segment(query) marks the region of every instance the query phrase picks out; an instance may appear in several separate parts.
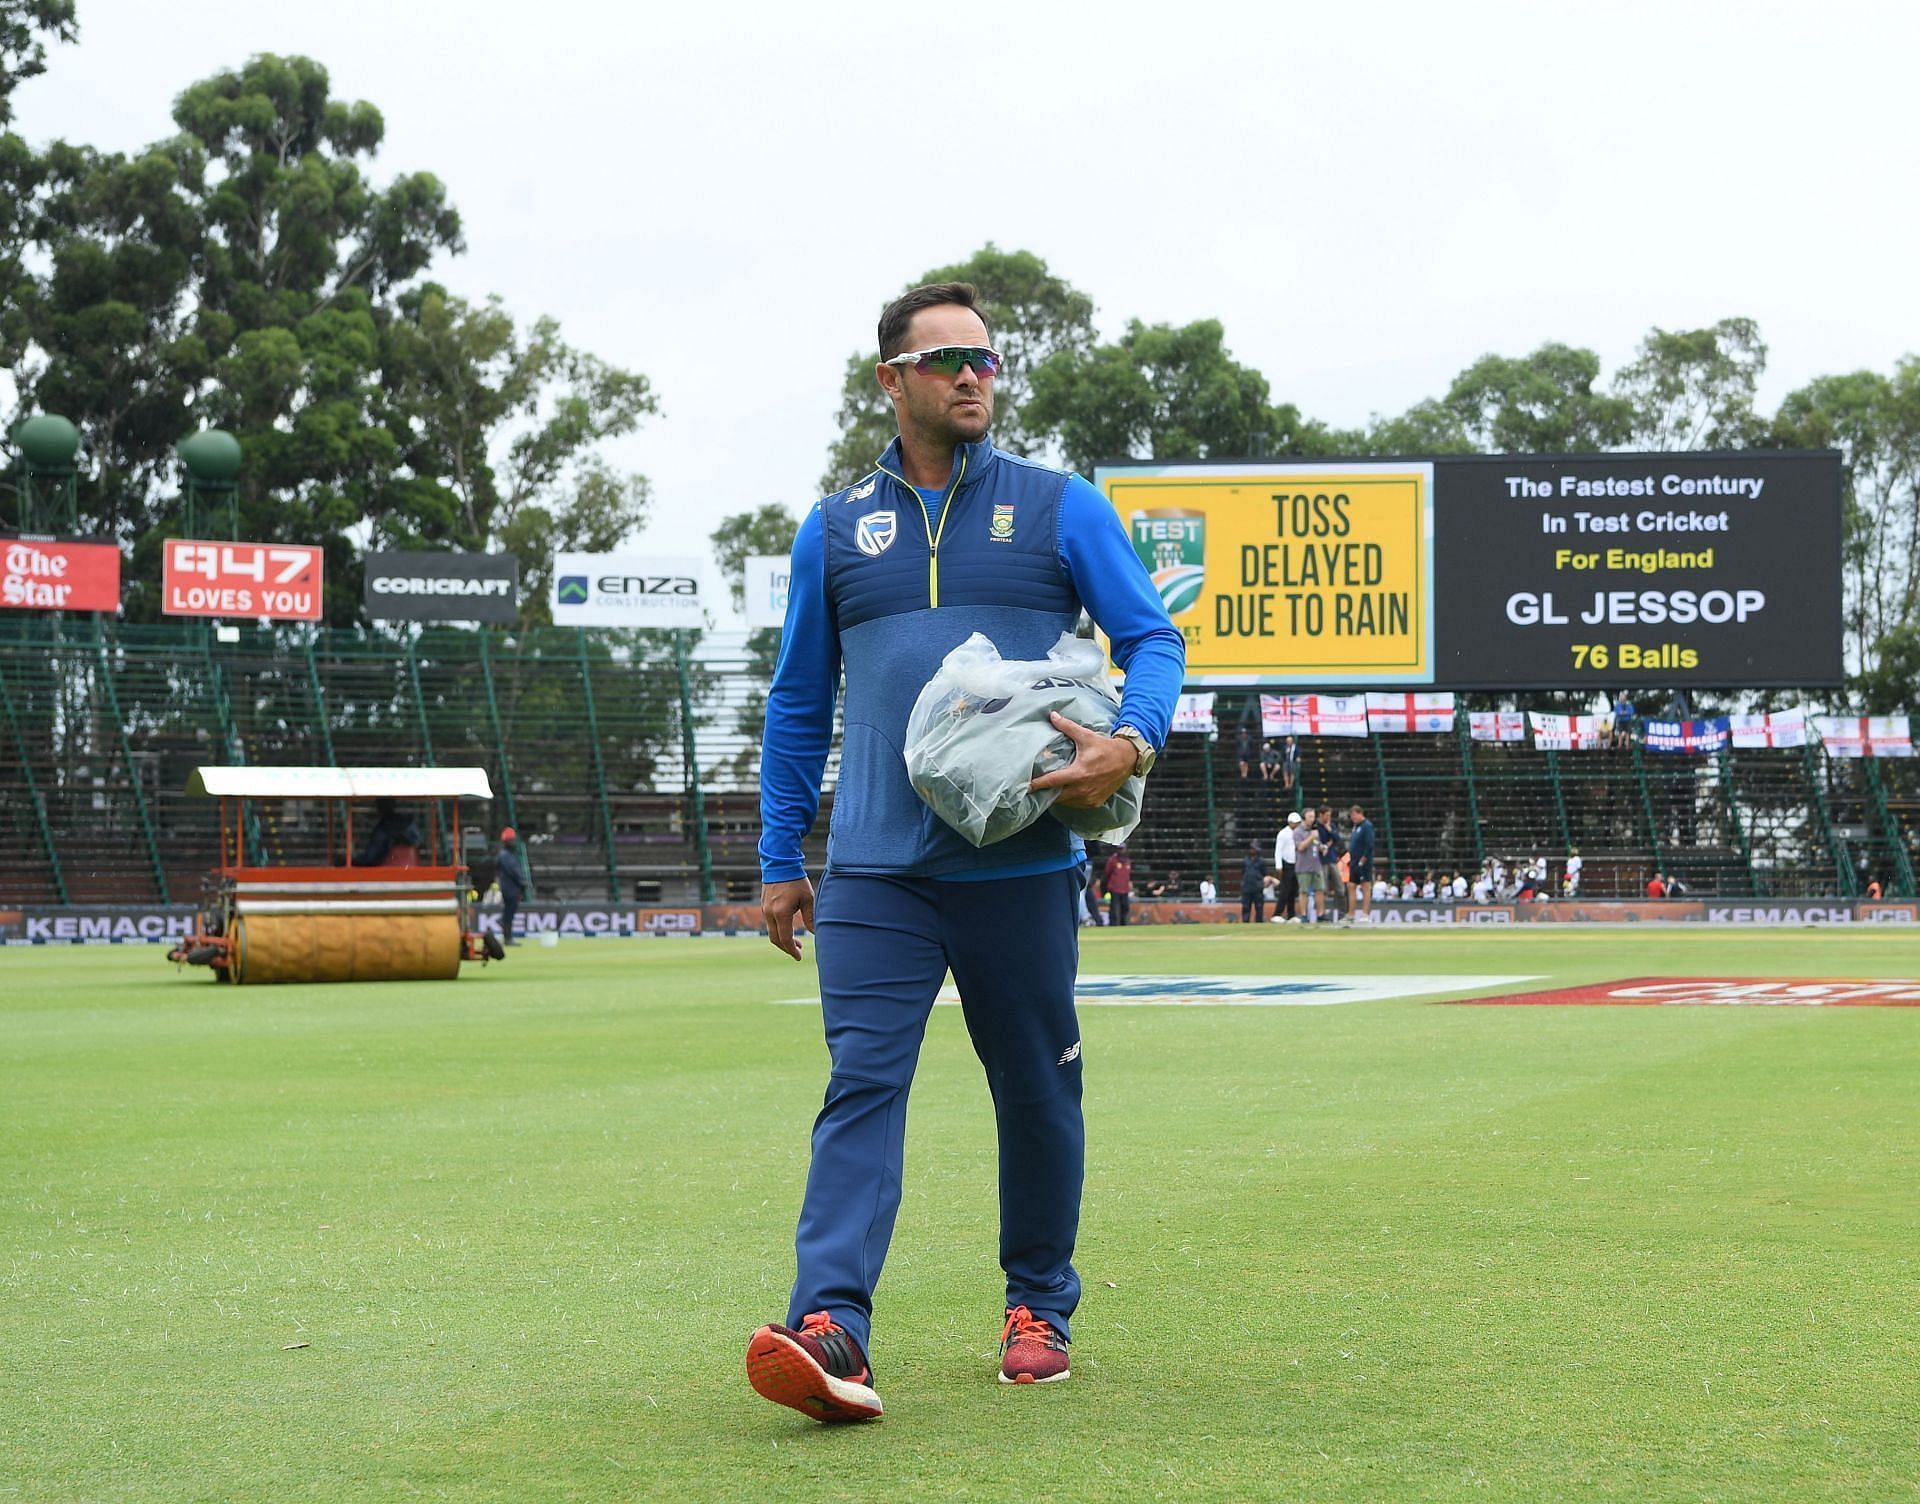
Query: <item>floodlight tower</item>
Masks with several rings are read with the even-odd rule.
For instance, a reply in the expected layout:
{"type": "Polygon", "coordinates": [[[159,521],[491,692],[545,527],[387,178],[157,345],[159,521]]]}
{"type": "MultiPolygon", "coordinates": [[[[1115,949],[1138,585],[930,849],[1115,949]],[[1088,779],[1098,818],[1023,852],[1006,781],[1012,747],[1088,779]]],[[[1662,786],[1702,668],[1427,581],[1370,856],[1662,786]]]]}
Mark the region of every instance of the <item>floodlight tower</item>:
{"type": "Polygon", "coordinates": [[[77,455],[80,433],[71,421],[55,414],[41,414],[23,421],[13,434],[25,462],[21,500],[20,525],[22,532],[52,532],[77,530],[77,455]]]}
{"type": "Polygon", "coordinates": [[[196,537],[198,504],[204,496],[210,513],[224,500],[228,516],[228,535],[238,542],[238,524],[236,478],[242,462],[242,449],[238,440],[230,433],[217,429],[208,429],[192,435],[176,444],[176,453],[186,473],[183,487],[184,509],[184,537],[196,537]]]}

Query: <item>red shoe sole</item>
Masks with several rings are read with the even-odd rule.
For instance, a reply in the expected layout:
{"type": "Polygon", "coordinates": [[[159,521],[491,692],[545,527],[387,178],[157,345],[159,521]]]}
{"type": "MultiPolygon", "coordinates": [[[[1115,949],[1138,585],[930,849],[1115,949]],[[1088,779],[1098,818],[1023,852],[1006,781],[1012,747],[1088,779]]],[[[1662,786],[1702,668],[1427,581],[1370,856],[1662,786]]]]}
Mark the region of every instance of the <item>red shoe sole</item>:
{"type": "Polygon", "coordinates": [[[832,1377],[795,1342],[766,1326],[753,1333],[746,1353],[746,1370],[751,1386],[761,1397],[796,1410],[826,1424],[877,1419],[884,1413],[878,1395],[868,1386],[832,1377]]]}

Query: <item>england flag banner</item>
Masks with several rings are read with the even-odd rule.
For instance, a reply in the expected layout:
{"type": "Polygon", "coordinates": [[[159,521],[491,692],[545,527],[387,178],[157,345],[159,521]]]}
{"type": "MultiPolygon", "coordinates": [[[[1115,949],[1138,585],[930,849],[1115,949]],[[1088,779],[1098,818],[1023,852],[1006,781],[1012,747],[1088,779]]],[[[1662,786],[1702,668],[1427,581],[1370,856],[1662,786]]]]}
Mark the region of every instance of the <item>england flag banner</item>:
{"type": "Polygon", "coordinates": [[[1604,745],[1606,738],[1600,729],[1599,718],[1591,715],[1574,716],[1535,712],[1528,712],[1533,730],[1535,747],[1540,750],[1588,750],[1604,745]]]}
{"type": "Polygon", "coordinates": [[[1519,711],[1471,712],[1469,716],[1469,735],[1472,740],[1486,742],[1523,742],[1526,735],[1526,722],[1524,714],[1519,711]]]}
{"type": "Polygon", "coordinates": [[[1183,694],[1177,700],[1170,728],[1173,733],[1213,734],[1216,730],[1215,707],[1215,693],[1183,694]]]}
{"type": "Polygon", "coordinates": [[[1870,718],[1868,724],[1868,745],[1871,756],[1909,758],[1914,756],[1908,717],[1904,715],[1870,718]]]}
{"type": "Polygon", "coordinates": [[[1366,701],[1368,729],[1375,733],[1449,733],[1454,730],[1455,698],[1452,693],[1407,694],[1367,692],[1366,701]]]}
{"type": "Polygon", "coordinates": [[[1913,756],[1908,716],[1889,716],[1885,717],[1816,717],[1815,726],[1829,756],[1844,759],[1867,757],[1909,757],[1913,756]]]}
{"type": "Polygon", "coordinates": [[[1828,755],[1835,758],[1852,759],[1866,756],[1866,720],[1861,717],[1815,717],[1813,725],[1828,755]]]}
{"type": "Polygon", "coordinates": [[[1261,699],[1262,736],[1306,735],[1310,733],[1312,696],[1283,696],[1262,694],[1261,699]]]}
{"type": "Polygon", "coordinates": [[[1366,697],[1360,694],[1343,696],[1315,695],[1309,697],[1308,728],[1306,734],[1316,736],[1365,737],[1368,733],[1366,697]]]}
{"type": "Polygon", "coordinates": [[[1766,714],[1739,715],[1730,717],[1730,736],[1733,747],[1739,749],[1795,748],[1805,746],[1808,740],[1807,716],[1803,707],[1789,711],[1766,714]]]}
{"type": "Polygon", "coordinates": [[[1704,754],[1718,752],[1727,745],[1730,733],[1729,717],[1679,721],[1648,720],[1644,725],[1644,743],[1648,751],[1681,754],[1704,754]]]}

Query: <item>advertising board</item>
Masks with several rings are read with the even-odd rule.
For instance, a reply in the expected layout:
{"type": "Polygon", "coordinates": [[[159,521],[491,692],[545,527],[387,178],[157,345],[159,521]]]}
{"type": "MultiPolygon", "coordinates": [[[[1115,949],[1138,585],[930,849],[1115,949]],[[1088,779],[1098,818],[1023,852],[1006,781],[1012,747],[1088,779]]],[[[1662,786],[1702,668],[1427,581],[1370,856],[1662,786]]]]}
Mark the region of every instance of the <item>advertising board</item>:
{"type": "Polygon", "coordinates": [[[364,599],[369,615],[376,620],[455,621],[512,625],[518,614],[518,560],[510,555],[438,551],[369,552],[365,560],[364,599]]]}
{"type": "Polygon", "coordinates": [[[1740,687],[1836,685],[1841,682],[1840,457],[1828,452],[1458,457],[1376,462],[1244,462],[1102,466],[1095,474],[1187,643],[1189,684],[1562,690],[1642,685],[1740,687]]]}
{"type": "Polygon", "coordinates": [[[744,580],[744,612],[749,629],[778,629],[784,626],[790,585],[790,560],[785,556],[752,556],[745,559],[744,580]]]}
{"type": "Polygon", "coordinates": [[[552,619],[556,625],[644,628],[698,628],[706,624],[702,596],[703,562],[697,558],[629,553],[561,553],[556,555],[551,597],[552,619]]]}
{"type": "Polygon", "coordinates": [[[0,609],[116,612],[120,604],[121,552],[116,545],[85,540],[21,535],[0,538],[0,609]]]}
{"type": "Polygon", "coordinates": [[[163,614],[199,617],[239,617],[264,620],[319,621],[323,611],[323,551],[319,547],[182,539],[168,539],[163,549],[163,614]]]}

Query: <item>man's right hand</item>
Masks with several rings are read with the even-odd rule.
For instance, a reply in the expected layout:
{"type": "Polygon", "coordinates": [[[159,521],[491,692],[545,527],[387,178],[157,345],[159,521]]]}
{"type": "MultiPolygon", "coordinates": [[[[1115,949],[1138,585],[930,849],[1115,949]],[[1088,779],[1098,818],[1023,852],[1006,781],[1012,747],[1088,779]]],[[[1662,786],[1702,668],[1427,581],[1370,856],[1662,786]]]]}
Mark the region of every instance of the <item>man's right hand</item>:
{"type": "Polygon", "coordinates": [[[814,925],[814,888],[805,876],[799,879],[762,885],[761,905],[769,942],[798,961],[802,955],[802,945],[793,932],[796,914],[803,927],[811,932],[814,925]]]}

